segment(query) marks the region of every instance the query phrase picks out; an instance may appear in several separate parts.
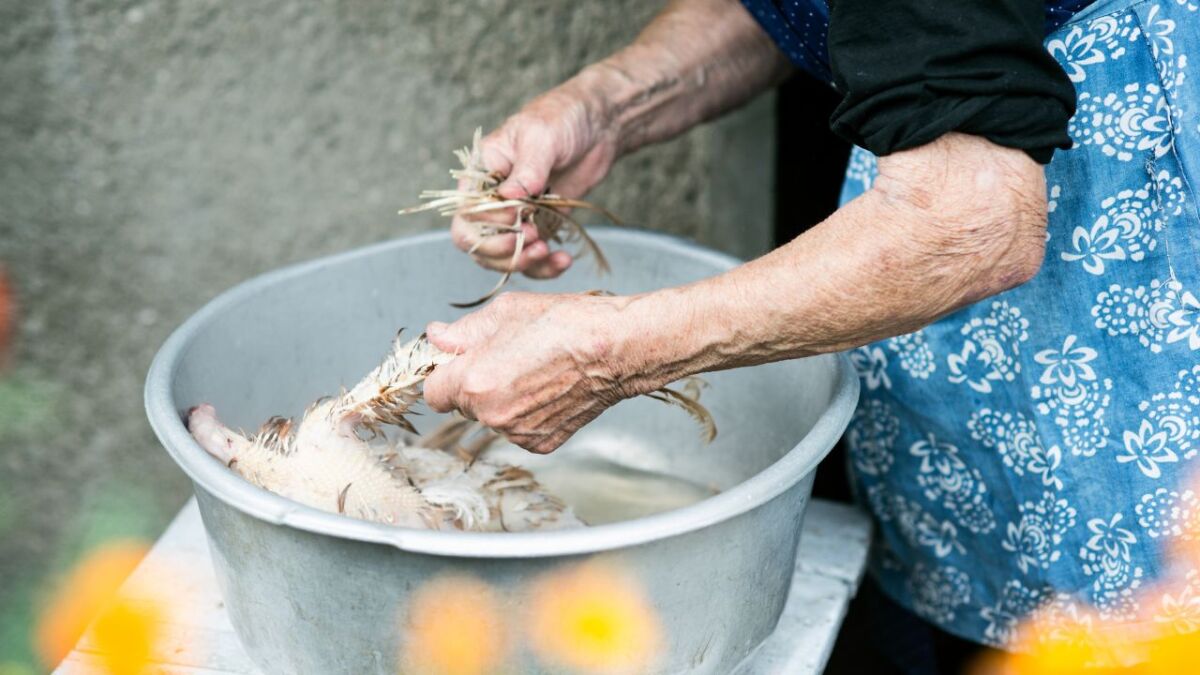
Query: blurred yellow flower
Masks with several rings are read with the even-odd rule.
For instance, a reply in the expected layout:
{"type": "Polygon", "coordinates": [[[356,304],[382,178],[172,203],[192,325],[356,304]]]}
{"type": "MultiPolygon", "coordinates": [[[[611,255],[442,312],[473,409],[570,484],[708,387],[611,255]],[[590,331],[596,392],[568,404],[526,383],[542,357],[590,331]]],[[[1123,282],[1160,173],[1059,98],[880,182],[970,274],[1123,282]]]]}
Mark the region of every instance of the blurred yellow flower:
{"type": "MultiPolygon", "coordinates": [[[[104,545],[87,555],[62,582],[42,609],[34,635],[36,651],[43,664],[51,667],[58,664],[70,651],[91,622],[100,617],[97,627],[104,625],[108,636],[113,630],[129,626],[135,631],[146,625],[143,621],[133,620],[117,598],[117,590],[147,553],[148,548],[140,542],[121,541],[104,545]]],[[[148,631],[145,635],[134,637],[127,642],[122,639],[109,640],[106,644],[120,649],[131,647],[142,653],[139,643],[151,640],[148,631]]],[[[111,667],[124,667],[128,662],[126,655],[114,653],[111,667]]],[[[113,673],[138,672],[113,669],[113,673]]]]}
{"type": "Polygon", "coordinates": [[[404,638],[405,655],[400,661],[407,665],[403,672],[424,675],[478,675],[494,672],[508,654],[506,632],[496,594],[485,582],[469,576],[453,575],[431,580],[416,591],[411,600],[404,638]]]}
{"type": "Polygon", "coordinates": [[[531,597],[532,615],[528,626],[530,643],[537,655],[551,665],[587,672],[610,673],[640,672],[649,666],[660,648],[661,631],[656,614],[636,581],[612,566],[594,561],[547,576],[534,586],[531,597]]]}
{"type": "Polygon", "coordinates": [[[1177,675],[1183,673],[1193,672],[1200,667],[1197,663],[1200,652],[1200,634],[1193,632],[1180,634],[1164,634],[1148,644],[1148,660],[1138,668],[1139,675],[1177,675]]]}
{"type": "Polygon", "coordinates": [[[1075,615],[1070,618],[1050,612],[1039,611],[1022,621],[1015,641],[1007,647],[1013,651],[990,653],[973,665],[972,675],[1039,675],[1083,673],[1090,675],[1117,673],[1140,675],[1170,675],[1200,671],[1200,639],[1192,577],[1200,566],[1200,507],[1179,510],[1178,528],[1167,547],[1164,569],[1168,571],[1158,583],[1141,587],[1136,595],[1155,601],[1145,604],[1141,614],[1123,619],[1103,619],[1094,609],[1074,604],[1075,615]]]}
{"type": "Polygon", "coordinates": [[[1193,671],[1200,651],[1200,634],[1193,632],[1180,633],[1169,623],[1158,621],[1132,621],[1102,620],[1091,614],[1090,620],[1071,625],[1050,622],[1037,618],[1028,619],[1020,631],[1021,638],[1009,647],[1016,651],[991,653],[974,665],[971,675],[1103,675],[1107,674],[1142,675],[1174,675],[1193,671]]]}
{"type": "Polygon", "coordinates": [[[101,655],[108,672],[112,675],[136,675],[143,673],[149,662],[163,622],[164,612],[157,604],[144,601],[136,602],[119,596],[112,604],[105,608],[92,624],[91,629],[92,644],[101,655]]]}
{"type": "Polygon", "coordinates": [[[1032,651],[1011,653],[1004,655],[999,668],[990,672],[1008,675],[1068,675],[1088,673],[1094,675],[1108,671],[1099,667],[1099,657],[1095,644],[1087,641],[1073,641],[1058,639],[1044,642],[1032,651]]]}
{"type": "Polygon", "coordinates": [[[1092,621],[1095,617],[1085,611],[1082,621],[1074,618],[1065,621],[1057,614],[1038,615],[1026,622],[1019,632],[1020,638],[1014,646],[1017,651],[1006,655],[1005,667],[1000,672],[1024,675],[1051,675],[1090,672],[1086,669],[1108,662],[1101,643],[1097,636],[1092,621]]]}

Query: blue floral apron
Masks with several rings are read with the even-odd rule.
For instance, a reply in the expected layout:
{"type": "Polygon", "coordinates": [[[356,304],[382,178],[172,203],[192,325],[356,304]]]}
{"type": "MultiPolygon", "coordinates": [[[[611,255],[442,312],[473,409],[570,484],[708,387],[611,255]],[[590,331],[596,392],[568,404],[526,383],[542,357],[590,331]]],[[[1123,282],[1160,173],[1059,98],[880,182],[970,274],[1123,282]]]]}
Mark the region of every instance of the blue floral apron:
{"type": "MultiPolygon", "coordinates": [[[[971,306],[917,332],[865,346],[851,353],[863,384],[861,401],[848,434],[855,492],[876,518],[878,538],[871,570],[887,594],[940,627],[969,639],[1001,646],[1014,638],[1021,618],[1036,612],[1051,623],[1083,621],[1087,605],[1113,622],[1168,621],[1185,631],[1200,628],[1200,570],[1175,570],[1187,579],[1168,591],[1151,591],[1152,580],[1168,572],[1164,549],[1175,538],[1191,537],[1184,523],[1200,521],[1200,474],[1200,228],[1196,190],[1200,175],[1200,52],[1200,0],[1099,1],[1053,31],[1044,43],[1078,88],[1078,109],[1069,126],[1074,148],[1057,152],[1046,171],[1050,210],[1044,266],[1032,282],[971,306]]],[[[875,158],[855,148],[842,192],[843,203],[867,190],[875,174],[875,158]]]]}

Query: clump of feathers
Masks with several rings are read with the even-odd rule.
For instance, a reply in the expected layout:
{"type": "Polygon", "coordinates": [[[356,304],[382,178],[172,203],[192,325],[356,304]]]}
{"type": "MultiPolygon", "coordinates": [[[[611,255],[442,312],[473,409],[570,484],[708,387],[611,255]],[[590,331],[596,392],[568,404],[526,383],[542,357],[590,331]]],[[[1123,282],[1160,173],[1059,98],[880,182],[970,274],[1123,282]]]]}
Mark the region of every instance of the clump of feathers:
{"type": "Polygon", "coordinates": [[[467,186],[450,189],[421,191],[420,198],[426,200],[423,204],[401,210],[401,214],[435,210],[442,216],[469,215],[511,209],[515,212],[512,225],[478,222],[479,243],[490,237],[506,234],[515,234],[515,246],[510,268],[487,295],[468,303],[453,303],[454,307],[466,308],[480,305],[496,295],[509,280],[524,248],[525,238],[522,223],[528,222],[536,227],[539,238],[548,243],[565,244],[580,242],[582,247],[578,254],[590,253],[595,257],[600,273],[607,273],[610,269],[601,249],[589,235],[583,225],[569,215],[567,211],[576,208],[590,210],[603,216],[614,224],[621,224],[621,220],[608,210],[586,201],[567,198],[548,192],[536,196],[505,198],[497,192],[505,176],[487,170],[483,165],[480,147],[481,129],[477,128],[471,146],[454,151],[462,167],[448,172],[456,181],[465,182],[467,186]]]}

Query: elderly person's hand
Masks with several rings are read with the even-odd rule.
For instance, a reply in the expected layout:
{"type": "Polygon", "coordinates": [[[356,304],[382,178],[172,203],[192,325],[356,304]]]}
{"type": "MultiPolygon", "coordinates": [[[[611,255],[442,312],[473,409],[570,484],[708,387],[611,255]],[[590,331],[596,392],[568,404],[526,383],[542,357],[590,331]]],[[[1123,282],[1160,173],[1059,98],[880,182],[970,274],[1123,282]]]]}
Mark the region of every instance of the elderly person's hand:
{"type": "MultiPolygon", "coordinates": [[[[506,176],[498,192],[507,199],[543,194],[552,187],[556,194],[573,198],[581,197],[606,176],[617,154],[616,134],[608,115],[583,82],[590,78],[580,76],[532,101],[482,140],[480,145],[483,164],[490,171],[506,176]]],[[[513,267],[514,233],[481,238],[480,225],[486,223],[511,224],[515,214],[511,210],[454,217],[451,227],[453,241],[461,250],[472,252],[472,256],[482,267],[504,272],[513,267]]],[[[536,227],[525,223],[526,244],[514,269],[534,278],[553,278],[571,266],[572,256],[565,250],[552,251],[547,242],[540,241],[536,227]]],[[[458,187],[466,188],[465,179],[458,187]]]]}
{"type": "MultiPolygon", "coordinates": [[[[630,46],[586,68],[565,83],[533,100],[480,141],[484,167],[505,177],[499,189],[501,196],[513,198],[552,192],[570,198],[582,197],[606,176],[616,158],[647,144],[662,140],[740,104],[781,79],[788,70],[786,61],[737,0],[678,0],[669,4],[630,46]]],[[[450,229],[455,244],[486,268],[504,272],[512,268],[516,234],[480,237],[480,223],[512,224],[515,215],[511,210],[455,217],[450,229]]],[[[532,225],[526,225],[524,249],[513,270],[535,278],[554,278],[570,266],[572,259],[568,251],[552,251],[532,225]]]]}
{"type": "Polygon", "coordinates": [[[429,340],[441,350],[460,354],[457,358],[435,370],[426,380],[424,390],[427,404],[436,411],[444,412],[455,409],[488,425],[522,447],[538,453],[550,452],[615,402],[632,395],[658,388],[647,372],[631,372],[625,365],[645,361],[640,355],[617,352],[614,336],[629,334],[638,327],[622,324],[629,319],[621,312],[628,299],[585,294],[559,295],[504,293],[486,307],[450,325],[435,323],[426,328],[429,340]]]}

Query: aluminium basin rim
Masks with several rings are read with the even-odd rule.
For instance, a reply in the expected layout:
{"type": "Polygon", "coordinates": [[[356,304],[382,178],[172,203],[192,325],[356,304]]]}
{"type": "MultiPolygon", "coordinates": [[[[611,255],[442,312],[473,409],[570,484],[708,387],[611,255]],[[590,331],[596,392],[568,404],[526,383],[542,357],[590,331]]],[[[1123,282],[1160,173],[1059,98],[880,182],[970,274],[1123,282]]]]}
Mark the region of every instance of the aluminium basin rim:
{"type": "MultiPolygon", "coordinates": [[[[280,268],[238,284],[207,303],[171,334],[152,361],[145,385],[145,406],[149,422],[164,448],[197,487],[243,513],[267,522],[334,537],[387,545],[406,551],[441,556],[506,559],[590,554],[624,548],[694,532],[753,511],[792,488],[816,468],[848,424],[858,398],[859,381],[845,354],[827,355],[836,380],[828,406],[808,433],[777,461],[745,481],[721,493],[688,506],[640,518],[577,529],[516,533],[450,532],[412,529],[360,520],[303,505],[260,488],[234,474],[200,448],[182,423],[181,412],[195,402],[176,403],[170,389],[180,365],[179,359],[195,334],[214,316],[255,294],[257,290],[338,262],[437,241],[450,246],[450,234],[443,230],[401,238],[280,268]]],[[[654,246],[726,269],[741,263],[736,258],[669,235],[634,228],[597,226],[588,229],[598,239],[632,241],[643,246],[654,246]]]]}

